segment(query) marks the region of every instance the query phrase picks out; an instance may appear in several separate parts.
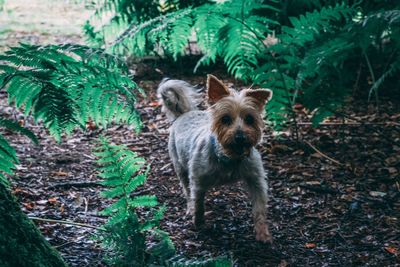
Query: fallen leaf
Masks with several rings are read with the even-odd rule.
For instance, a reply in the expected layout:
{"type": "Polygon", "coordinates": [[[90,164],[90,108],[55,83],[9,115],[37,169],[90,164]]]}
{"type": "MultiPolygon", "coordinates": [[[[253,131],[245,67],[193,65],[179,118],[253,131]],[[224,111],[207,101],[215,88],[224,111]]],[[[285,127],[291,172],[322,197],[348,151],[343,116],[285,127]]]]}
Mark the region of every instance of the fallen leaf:
{"type": "Polygon", "coordinates": [[[66,172],[60,171],[55,172],[51,173],[55,176],[68,176],[68,173],[66,172]]]}
{"type": "Polygon", "coordinates": [[[55,197],[53,198],[49,198],[48,201],[49,203],[53,203],[53,204],[57,202],[57,198],[55,197]]]}
{"type": "Polygon", "coordinates": [[[97,127],[96,123],[92,122],[94,121],[90,121],[86,123],[86,128],[90,130],[92,130],[92,131],[97,129],[97,127]]]}
{"type": "Polygon", "coordinates": [[[312,249],[316,247],[316,244],[314,243],[306,243],[305,246],[305,248],[312,249]]]}
{"type": "Polygon", "coordinates": [[[156,101],[152,101],[154,102],[150,102],[149,105],[149,106],[153,107],[157,107],[161,105],[160,102],[156,101]]]}
{"type": "Polygon", "coordinates": [[[397,254],[398,250],[396,247],[390,246],[386,246],[384,249],[388,252],[392,254],[397,254]]]}
{"type": "Polygon", "coordinates": [[[23,203],[23,205],[26,209],[31,210],[35,207],[35,204],[32,202],[28,203],[23,203]]]}

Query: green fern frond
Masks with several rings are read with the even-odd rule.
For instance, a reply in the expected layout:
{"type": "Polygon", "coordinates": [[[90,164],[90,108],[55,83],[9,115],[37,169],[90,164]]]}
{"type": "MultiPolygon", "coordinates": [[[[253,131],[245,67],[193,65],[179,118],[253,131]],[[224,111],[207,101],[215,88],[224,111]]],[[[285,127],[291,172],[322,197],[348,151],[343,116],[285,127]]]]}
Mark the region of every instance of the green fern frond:
{"type": "Polygon", "coordinates": [[[194,70],[195,72],[200,65],[208,65],[212,62],[216,62],[215,61],[217,57],[220,52],[218,48],[218,34],[219,29],[225,25],[226,21],[225,17],[217,13],[212,13],[215,9],[215,5],[205,5],[200,7],[196,9],[194,29],[196,34],[197,44],[202,52],[204,53],[204,57],[198,62],[194,70]]]}
{"type": "Polygon", "coordinates": [[[174,36],[175,37],[171,40],[170,40],[168,46],[167,44],[167,49],[173,56],[174,60],[177,60],[179,56],[183,55],[186,47],[187,47],[189,42],[192,35],[192,29],[193,19],[189,16],[184,16],[177,21],[176,21],[171,25],[170,36],[174,36]]]}
{"type": "MultiPolygon", "coordinates": [[[[271,88],[275,94],[266,107],[269,121],[271,121],[275,129],[279,130],[290,121],[294,122],[296,115],[293,111],[293,105],[300,100],[311,110],[318,109],[321,111],[313,113],[317,116],[312,122],[321,121],[322,115],[327,115],[327,112],[322,112],[324,104],[334,110],[335,105],[329,103],[337,103],[347,92],[337,85],[335,90],[327,90],[327,86],[321,87],[321,85],[328,76],[339,72],[344,62],[354,50],[355,46],[348,33],[341,30],[351,21],[356,9],[348,6],[343,3],[332,7],[326,6],[300,16],[290,18],[291,26],[283,26],[281,34],[277,36],[278,43],[268,48],[263,58],[264,64],[261,68],[256,69],[253,74],[253,81],[263,87],[271,88]]],[[[334,80],[339,78],[331,78],[334,80]]]]}
{"type": "Polygon", "coordinates": [[[11,120],[5,119],[0,117],[0,127],[3,127],[7,129],[15,132],[19,132],[31,139],[35,144],[38,144],[38,140],[36,136],[33,132],[26,128],[21,126],[16,122],[11,120]]]}
{"type": "MultiPolygon", "coordinates": [[[[0,135],[0,183],[7,186],[9,183],[7,178],[5,174],[12,175],[16,166],[15,165],[19,163],[18,156],[17,158],[16,152],[12,146],[11,146],[1,133],[0,135]]],[[[0,117],[0,127],[2,127],[12,131],[21,133],[29,138],[36,144],[38,144],[38,140],[34,133],[29,130],[25,128],[20,126],[17,122],[11,120],[5,119],[0,117]]]]}
{"type": "Polygon", "coordinates": [[[12,48],[0,56],[0,79],[2,83],[0,89],[5,88],[8,94],[9,102],[24,110],[26,115],[32,114],[36,120],[41,119],[54,137],[59,141],[63,133],[69,134],[76,127],[85,128],[86,123],[91,121],[100,126],[106,127],[112,122],[133,124],[138,131],[141,126],[139,116],[134,107],[136,99],[136,94],[141,92],[137,86],[127,75],[127,68],[121,60],[114,56],[106,54],[101,50],[78,45],[61,45],[37,46],[21,44],[21,46],[12,48]]]}
{"type": "Polygon", "coordinates": [[[137,196],[133,198],[128,201],[130,207],[136,208],[139,207],[154,207],[158,205],[158,202],[155,196],[151,195],[146,195],[142,196],[137,196]]]}
{"type": "Polygon", "coordinates": [[[255,70],[252,77],[255,84],[259,85],[263,88],[270,88],[273,92],[273,97],[266,106],[267,119],[274,129],[279,131],[288,126],[288,124],[293,116],[293,109],[292,109],[295,99],[294,91],[295,85],[295,80],[289,75],[283,72],[281,68],[273,61],[276,59],[272,59],[261,67],[255,70]]]}
{"type": "Polygon", "coordinates": [[[126,210],[128,209],[127,202],[128,200],[125,195],[124,197],[121,197],[120,199],[113,203],[109,206],[102,210],[100,213],[102,215],[110,216],[111,214],[111,218],[113,217],[112,215],[122,212],[126,213],[125,214],[129,211],[126,210]]]}
{"type": "Polygon", "coordinates": [[[163,231],[159,229],[155,229],[150,231],[150,233],[152,236],[157,242],[150,244],[147,248],[147,253],[149,253],[154,260],[152,260],[160,263],[164,263],[167,260],[174,256],[176,252],[175,247],[167,232],[163,231]]]}
{"type": "Polygon", "coordinates": [[[394,62],[389,65],[388,70],[383,73],[375,82],[372,86],[369,91],[369,99],[373,93],[377,94],[378,89],[380,88],[385,81],[386,79],[399,73],[400,71],[400,57],[399,57],[395,59],[394,62]]]}
{"type": "Polygon", "coordinates": [[[263,41],[269,30],[269,26],[278,24],[274,20],[255,14],[267,10],[280,11],[270,5],[263,5],[251,0],[234,0],[221,3],[207,4],[197,7],[189,7],[158,16],[139,24],[133,23],[113,42],[113,47],[120,52],[127,50],[136,55],[143,55],[151,52],[163,55],[172,55],[175,60],[182,54],[191,38],[196,37],[197,44],[204,55],[196,66],[195,70],[202,64],[209,64],[215,61],[217,57],[222,57],[230,73],[234,74],[236,78],[248,79],[251,71],[258,65],[258,57],[264,47],[263,41]]]}
{"type": "Polygon", "coordinates": [[[14,164],[20,163],[19,162],[14,149],[1,134],[0,136],[0,156],[2,164],[2,166],[0,169],[1,172],[4,172],[11,175],[13,173],[12,169],[16,168],[14,164]]]}
{"type": "Polygon", "coordinates": [[[309,12],[299,17],[289,17],[292,27],[285,26],[281,28],[284,34],[279,37],[283,43],[291,44],[295,44],[299,46],[304,46],[307,42],[311,42],[315,40],[315,37],[321,34],[321,32],[326,33],[334,31],[337,26],[334,22],[340,21],[342,19],[347,20],[351,19],[355,11],[355,9],[346,5],[344,2],[333,7],[324,7],[320,10],[316,10],[312,12],[309,12]]]}

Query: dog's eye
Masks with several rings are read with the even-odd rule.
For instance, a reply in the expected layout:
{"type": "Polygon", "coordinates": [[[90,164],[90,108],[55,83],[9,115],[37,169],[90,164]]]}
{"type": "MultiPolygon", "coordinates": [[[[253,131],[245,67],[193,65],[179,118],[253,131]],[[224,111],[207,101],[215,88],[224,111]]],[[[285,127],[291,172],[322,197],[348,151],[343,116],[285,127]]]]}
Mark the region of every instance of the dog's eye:
{"type": "Polygon", "coordinates": [[[255,120],[253,116],[251,115],[246,115],[244,120],[246,124],[251,125],[253,124],[255,120]]]}
{"type": "Polygon", "coordinates": [[[232,118],[228,115],[224,115],[221,119],[221,123],[225,125],[230,125],[232,122],[232,118]]]}

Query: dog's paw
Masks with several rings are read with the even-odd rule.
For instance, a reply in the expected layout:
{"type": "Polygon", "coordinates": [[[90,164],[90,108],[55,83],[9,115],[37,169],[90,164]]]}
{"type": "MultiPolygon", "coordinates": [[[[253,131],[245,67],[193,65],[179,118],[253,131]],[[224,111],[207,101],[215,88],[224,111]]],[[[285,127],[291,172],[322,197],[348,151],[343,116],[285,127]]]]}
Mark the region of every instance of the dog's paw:
{"type": "Polygon", "coordinates": [[[257,222],[255,226],[256,240],[264,243],[268,243],[272,244],[273,238],[272,240],[272,236],[269,231],[267,223],[263,222],[257,222]]]}

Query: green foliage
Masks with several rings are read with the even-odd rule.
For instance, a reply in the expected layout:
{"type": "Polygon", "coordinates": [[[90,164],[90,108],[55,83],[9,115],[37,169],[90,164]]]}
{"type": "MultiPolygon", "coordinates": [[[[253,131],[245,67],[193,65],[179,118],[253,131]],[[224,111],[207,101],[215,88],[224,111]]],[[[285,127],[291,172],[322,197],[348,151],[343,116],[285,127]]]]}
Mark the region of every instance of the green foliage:
{"type": "Polygon", "coordinates": [[[293,27],[282,26],[282,34],[277,36],[278,43],[267,48],[263,66],[255,70],[253,79],[256,84],[273,89],[274,93],[273,99],[267,106],[268,117],[275,127],[279,129],[295,116],[292,109],[293,105],[302,97],[304,102],[312,109],[323,106],[327,103],[337,103],[336,99],[342,96],[344,87],[335,87],[327,93],[325,89],[317,87],[326,84],[322,83],[337,74],[337,69],[342,67],[345,52],[351,48],[350,40],[345,40],[340,36],[336,36],[336,31],[342,20],[351,20],[354,9],[343,4],[339,4],[333,7],[324,7],[320,10],[302,15],[298,18],[290,18],[293,27]]]}
{"type": "Polygon", "coordinates": [[[135,100],[135,94],[138,90],[137,86],[127,75],[127,70],[123,63],[116,57],[106,54],[101,50],[94,49],[78,45],[62,45],[36,46],[23,44],[19,47],[13,47],[0,56],[0,89],[5,88],[8,94],[9,104],[13,103],[19,108],[24,110],[26,115],[32,114],[36,121],[41,120],[55,138],[60,142],[63,131],[70,134],[75,127],[85,128],[87,122],[92,121],[98,125],[106,127],[112,122],[133,124],[138,131],[141,124],[137,113],[134,108],[135,100]]]}
{"type": "Polygon", "coordinates": [[[221,3],[205,4],[198,7],[190,7],[165,14],[140,23],[133,23],[114,41],[113,48],[120,53],[127,51],[140,56],[151,52],[163,55],[172,55],[175,60],[184,53],[190,40],[195,39],[204,55],[197,65],[215,63],[216,57],[221,57],[227,66],[229,72],[233,74],[238,78],[247,79],[250,73],[258,64],[258,57],[264,48],[263,41],[265,34],[269,32],[268,26],[277,24],[277,22],[257,14],[266,11],[279,11],[272,6],[249,0],[233,0],[221,3]]]}
{"type": "Polygon", "coordinates": [[[278,129],[295,118],[292,108],[295,103],[301,103],[313,113],[312,122],[316,126],[326,117],[334,114],[336,110],[342,106],[345,96],[350,94],[357,75],[357,71],[363,63],[372,78],[372,84],[369,94],[377,95],[377,91],[384,81],[399,72],[400,57],[399,28],[399,10],[366,10],[363,3],[351,6],[342,3],[331,6],[324,6],[296,17],[289,18],[291,26],[282,26],[280,32],[276,37],[279,42],[273,46],[267,47],[263,65],[254,71],[253,81],[263,87],[271,87],[274,92],[274,97],[267,107],[269,118],[278,129]],[[378,78],[377,72],[381,73],[378,78]],[[385,66],[382,70],[381,66],[385,66]]]}
{"type": "Polygon", "coordinates": [[[165,208],[154,209],[158,204],[155,196],[149,195],[132,196],[135,190],[145,182],[148,170],[143,172],[145,160],[124,146],[118,146],[110,144],[107,139],[102,138],[98,147],[94,154],[98,157],[97,163],[101,166],[99,176],[105,180],[101,183],[106,186],[108,189],[100,194],[104,197],[115,201],[111,205],[104,209],[101,213],[110,217],[105,226],[107,232],[101,233],[101,238],[106,249],[110,251],[108,256],[111,264],[117,266],[143,266],[165,260],[174,254],[175,250],[173,245],[167,234],[159,229],[159,221],[162,219],[165,208]],[[147,208],[152,215],[141,218],[136,211],[139,209],[143,212],[143,208],[147,208]]]}
{"type": "MultiPolygon", "coordinates": [[[[6,177],[6,174],[12,175],[15,168],[15,164],[18,164],[19,162],[14,149],[7,141],[1,133],[0,136],[0,183],[4,185],[8,185],[8,181],[6,177]]],[[[18,132],[28,137],[36,144],[38,144],[37,137],[29,130],[25,128],[20,126],[18,123],[11,120],[8,120],[0,117],[0,127],[11,131],[18,132]]]]}
{"type": "Polygon", "coordinates": [[[104,197],[114,201],[111,205],[104,209],[101,213],[110,217],[104,227],[106,231],[99,232],[104,248],[108,250],[107,260],[114,266],[150,266],[154,264],[158,266],[171,266],[175,267],[182,266],[232,266],[231,261],[224,257],[207,259],[188,259],[182,256],[175,255],[175,248],[167,233],[159,229],[159,223],[165,211],[165,207],[155,208],[159,205],[154,195],[137,195],[135,191],[145,182],[149,168],[144,170],[145,160],[124,146],[111,145],[107,139],[101,137],[99,145],[94,153],[98,160],[100,177],[104,179],[102,184],[108,188],[100,194],[104,197]]]}
{"type": "Polygon", "coordinates": [[[339,2],[330,0],[290,1],[229,0],[182,8],[169,8],[160,13],[134,20],[119,27],[120,33],[109,48],[118,53],[131,53],[137,56],[142,56],[153,53],[163,56],[170,56],[175,60],[186,53],[189,42],[195,42],[203,55],[196,65],[195,70],[200,66],[215,63],[217,59],[222,59],[230,73],[240,79],[250,81],[259,86],[271,88],[274,92],[274,97],[267,107],[270,122],[278,129],[296,122],[296,115],[292,107],[297,103],[302,103],[313,115],[312,120],[314,125],[318,125],[326,116],[332,115],[343,106],[343,99],[352,92],[358,71],[369,74],[372,83],[369,89],[369,96],[374,96],[378,104],[379,89],[400,71],[399,41],[399,14],[400,4],[395,1],[349,1],[339,2]],[[272,43],[268,42],[272,30],[276,38],[272,43]]]}
{"type": "Polygon", "coordinates": [[[138,24],[166,13],[188,7],[189,6],[197,6],[206,2],[205,0],[174,0],[158,1],[154,0],[146,1],[124,0],[111,0],[107,1],[101,0],[94,0],[96,1],[91,1],[92,7],[96,11],[94,13],[84,25],[84,32],[87,38],[88,43],[96,47],[102,47],[107,45],[111,41],[115,40],[117,36],[121,34],[130,24],[138,24]]]}

